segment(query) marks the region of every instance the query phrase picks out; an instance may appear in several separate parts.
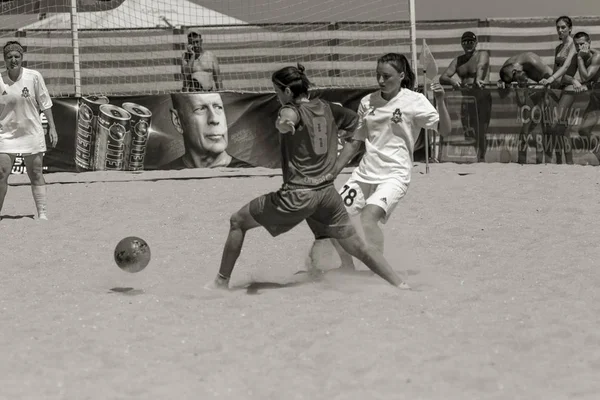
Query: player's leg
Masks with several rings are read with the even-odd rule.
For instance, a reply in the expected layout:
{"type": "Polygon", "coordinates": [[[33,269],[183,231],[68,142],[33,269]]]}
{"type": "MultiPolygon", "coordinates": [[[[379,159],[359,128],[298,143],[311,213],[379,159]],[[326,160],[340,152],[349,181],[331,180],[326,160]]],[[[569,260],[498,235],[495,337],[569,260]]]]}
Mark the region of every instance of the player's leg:
{"type": "Polygon", "coordinates": [[[382,253],[372,246],[370,246],[359,236],[351,222],[350,217],[341,199],[333,187],[321,189],[320,194],[319,208],[307,219],[307,221],[316,238],[321,238],[330,237],[338,240],[339,244],[347,253],[363,262],[372,271],[393,285],[407,290],[409,287],[395,272],[385,258],[382,253]]]}
{"type": "Polygon", "coordinates": [[[402,289],[410,289],[410,286],[401,279],[401,278],[392,268],[381,252],[369,245],[354,231],[352,235],[348,237],[338,239],[339,243],[347,252],[361,261],[372,271],[391,284],[402,289]]]}
{"type": "Polygon", "coordinates": [[[384,235],[380,223],[386,223],[399,202],[406,195],[407,187],[394,180],[379,184],[367,199],[366,204],[361,213],[361,222],[367,243],[375,248],[382,253],[384,252],[384,235]]]}
{"type": "Polygon", "coordinates": [[[43,174],[43,153],[39,153],[37,154],[24,156],[25,165],[31,184],[31,188],[33,197],[36,207],[38,218],[43,220],[47,220],[47,206],[46,183],[43,174]]]}
{"type": "Polygon", "coordinates": [[[230,227],[228,235],[223,251],[222,258],[218,275],[213,284],[217,288],[228,288],[228,284],[236,262],[241,252],[246,232],[251,229],[262,226],[274,237],[286,232],[293,228],[313,213],[314,207],[311,203],[313,195],[312,191],[287,191],[280,190],[256,198],[244,206],[230,217],[230,227]]]}
{"type": "Polygon", "coordinates": [[[0,153],[0,213],[2,209],[4,201],[8,188],[8,179],[11,173],[13,164],[15,159],[15,155],[0,153]]]}
{"type": "Polygon", "coordinates": [[[354,270],[355,268],[353,257],[348,253],[344,249],[339,243],[336,239],[331,239],[331,242],[339,257],[341,262],[339,268],[346,269],[350,269],[354,270]]]}
{"type": "Polygon", "coordinates": [[[214,283],[216,287],[227,288],[229,280],[242,249],[246,233],[249,230],[261,226],[258,222],[254,220],[250,212],[250,202],[230,216],[230,227],[223,251],[219,271],[214,283]]]}
{"type": "MultiPolygon", "coordinates": [[[[374,189],[375,185],[366,184],[358,181],[350,177],[346,183],[342,187],[339,192],[347,212],[352,216],[360,215],[366,204],[366,199],[374,189]]],[[[340,268],[354,270],[355,266],[352,256],[344,250],[344,248],[338,243],[336,239],[330,239],[340,259],[341,263],[340,268]]],[[[311,249],[311,255],[310,257],[313,268],[319,260],[324,256],[319,254],[320,249],[326,249],[328,247],[315,243],[311,249]]]]}

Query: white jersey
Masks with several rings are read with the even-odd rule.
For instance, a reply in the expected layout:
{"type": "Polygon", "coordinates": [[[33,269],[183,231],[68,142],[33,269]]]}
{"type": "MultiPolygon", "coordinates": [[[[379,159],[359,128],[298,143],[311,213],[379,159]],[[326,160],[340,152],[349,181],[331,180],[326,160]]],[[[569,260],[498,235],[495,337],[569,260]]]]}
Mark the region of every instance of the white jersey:
{"type": "Polygon", "coordinates": [[[415,142],[422,128],[438,130],[439,114],[427,98],[422,94],[403,88],[395,97],[388,101],[382,98],[380,91],[365,96],[361,101],[358,111],[360,120],[359,125],[353,136],[354,139],[365,141],[366,150],[358,166],[353,173],[352,178],[360,182],[372,184],[379,184],[387,181],[394,180],[407,187],[410,183],[415,142]]]}
{"type": "Polygon", "coordinates": [[[43,78],[39,72],[23,67],[20,77],[14,82],[9,78],[7,70],[2,72],[2,93],[0,97],[0,153],[25,154],[35,154],[46,151],[45,135],[40,116],[41,111],[51,108],[53,104],[43,78]]]}

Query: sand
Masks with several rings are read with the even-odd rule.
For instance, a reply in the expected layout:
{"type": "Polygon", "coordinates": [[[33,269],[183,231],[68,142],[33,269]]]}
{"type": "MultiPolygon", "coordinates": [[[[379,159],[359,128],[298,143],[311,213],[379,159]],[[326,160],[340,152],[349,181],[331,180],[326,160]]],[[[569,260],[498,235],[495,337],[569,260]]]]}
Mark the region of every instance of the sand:
{"type": "MultiPolygon", "coordinates": [[[[238,287],[257,281],[250,289],[218,294],[202,289],[216,274],[231,213],[260,193],[278,188],[281,180],[276,171],[260,170],[242,172],[275,176],[213,177],[217,171],[146,172],[134,175],[113,173],[47,174],[50,222],[31,219],[35,209],[26,176],[12,176],[0,224],[2,257],[0,261],[0,399],[31,399],[278,399],[445,399],[600,399],[599,217],[600,171],[594,167],[551,165],[481,164],[468,165],[434,164],[427,176],[423,164],[418,164],[408,194],[386,226],[386,254],[400,272],[406,273],[413,291],[395,291],[381,279],[366,272],[352,276],[328,273],[319,281],[285,286],[302,278],[294,273],[302,269],[312,238],[305,224],[276,239],[260,228],[249,233],[231,283],[238,287]],[[118,269],[112,259],[115,244],[129,234],[145,238],[152,248],[152,261],[144,271],[132,275],[118,269]],[[133,287],[131,291],[119,294],[110,289],[133,287]]],[[[339,187],[349,175],[345,173],[335,182],[339,187]]],[[[332,254],[331,268],[339,262],[332,254]]]]}

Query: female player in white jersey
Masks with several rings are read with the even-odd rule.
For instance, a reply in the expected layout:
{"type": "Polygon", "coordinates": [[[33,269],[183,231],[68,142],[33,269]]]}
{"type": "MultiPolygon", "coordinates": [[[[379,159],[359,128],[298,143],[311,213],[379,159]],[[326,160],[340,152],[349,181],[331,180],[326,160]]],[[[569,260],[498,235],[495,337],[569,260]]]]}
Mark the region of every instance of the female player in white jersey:
{"type": "Polygon", "coordinates": [[[1,211],[8,186],[8,180],[16,155],[21,153],[24,158],[39,219],[47,219],[46,212],[46,194],[45,181],[43,175],[43,155],[46,150],[45,136],[40,117],[40,111],[44,112],[48,122],[50,142],[54,147],[58,140],[53,117],[51,110],[52,102],[43,78],[39,72],[22,67],[24,49],[17,41],[8,41],[3,49],[6,71],[2,73],[2,79],[0,83],[0,208],[1,211]]]}
{"type": "MultiPolygon", "coordinates": [[[[378,58],[376,73],[380,90],[366,96],[362,99],[358,109],[359,125],[350,141],[345,144],[330,178],[335,178],[354,156],[364,140],[366,150],[358,166],[339,192],[350,215],[359,215],[367,242],[383,253],[384,237],[378,222],[386,223],[399,201],[405,196],[410,183],[413,164],[413,153],[415,142],[422,129],[437,130],[443,137],[451,131],[451,121],[444,98],[444,91],[440,83],[434,83],[432,87],[437,101],[438,111],[423,94],[413,91],[415,76],[406,57],[402,54],[390,53],[378,58]]],[[[342,268],[354,269],[353,259],[332,239],[342,261],[342,268]]],[[[313,246],[310,268],[314,268],[321,255],[315,252],[321,246],[313,246]]]]}

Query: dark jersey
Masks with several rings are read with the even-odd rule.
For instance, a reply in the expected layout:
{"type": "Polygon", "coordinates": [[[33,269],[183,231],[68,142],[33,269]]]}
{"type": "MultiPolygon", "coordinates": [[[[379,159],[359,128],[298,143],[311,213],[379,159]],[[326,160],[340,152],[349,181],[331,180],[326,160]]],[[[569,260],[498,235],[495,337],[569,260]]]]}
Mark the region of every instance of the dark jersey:
{"type": "Polygon", "coordinates": [[[287,105],[281,108],[292,108],[300,118],[294,134],[280,134],[281,145],[283,178],[285,184],[297,185],[304,187],[316,187],[321,186],[325,183],[324,176],[331,172],[337,159],[338,145],[338,130],[344,130],[350,132],[354,131],[358,124],[358,116],[354,111],[321,99],[311,99],[310,101],[291,105],[287,105]]]}

